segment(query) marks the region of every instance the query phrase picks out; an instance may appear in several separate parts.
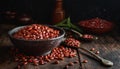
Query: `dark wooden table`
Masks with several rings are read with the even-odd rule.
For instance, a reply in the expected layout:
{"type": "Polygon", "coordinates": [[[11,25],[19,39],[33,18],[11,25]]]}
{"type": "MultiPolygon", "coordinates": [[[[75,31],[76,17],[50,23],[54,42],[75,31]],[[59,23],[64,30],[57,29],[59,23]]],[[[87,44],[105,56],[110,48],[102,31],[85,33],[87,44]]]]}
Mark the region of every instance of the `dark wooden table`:
{"type": "MultiPolygon", "coordinates": [[[[103,36],[97,36],[100,38],[97,40],[95,40],[91,42],[86,42],[82,43],[82,45],[81,46],[87,49],[90,49],[94,47],[96,50],[94,51],[99,51],[101,52],[97,55],[100,55],[102,57],[112,61],[115,64],[111,67],[108,67],[101,64],[101,63],[88,53],[84,51],[80,50],[80,57],[82,62],[84,59],[88,60],[88,63],[82,63],[82,69],[120,69],[120,38],[119,34],[118,34],[114,31],[109,34],[107,34],[103,36]]],[[[11,61],[11,57],[12,58],[9,53],[10,52],[10,48],[13,46],[10,41],[7,34],[8,31],[13,28],[17,26],[16,25],[4,24],[0,24],[0,69],[15,69],[17,65],[17,63],[13,61],[11,61]]],[[[65,60],[61,61],[59,62],[61,63],[54,65],[56,64],[48,63],[44,65],[35,66],[30,64],[26,65],[28,66],[23,66],[22,69],[64,69],[65,65],[69,63],[70,62],[77,60],[78,60],[77,56],[73,58],[65,58],[65,60]]],[[[79,64],[75,64],[74,66],[71,66],[67,69],[79,69],[79,64]]]]}

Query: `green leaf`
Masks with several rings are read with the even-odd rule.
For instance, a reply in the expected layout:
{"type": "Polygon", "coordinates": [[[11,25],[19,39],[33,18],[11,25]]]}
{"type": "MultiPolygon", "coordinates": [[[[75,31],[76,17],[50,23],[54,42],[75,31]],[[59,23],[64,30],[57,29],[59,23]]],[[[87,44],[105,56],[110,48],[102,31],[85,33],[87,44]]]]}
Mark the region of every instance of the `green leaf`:
{"type": "Polygon", "coordinates": [[[67,19],[67,24],[70,29],[71,26],[71,21],[69,16],[67,19]]]}
{"type": "Polygon", "coordinates": [[[70,28],[74,29],[80,32],[82,32],[82,30],[81,30],[75,25],[71,23],[70,17],[68,17],[67,22],[67,23],[69,27],[70,28]]]}
{"type": "Polygon", "coordinates": [[[64,20],[54,25],[57,26],[65,26],[66,24],[64,23],[68,20],[66,19],[64,19],[64,20]]]}
{"type": "Polygon", "coordinates": [[[71,24],[71,27],[76,30],[80,32],[82,32],[82,30],[79,30],[81,29],[76,26],[77,25],[71,24]]]}
{"type": "Polygon", "coordinates": [[[79,28],[75,25],[71,23],[71,20],[69,16],[68,18],[67,18],[60,22],[55,25],[56,26],[60,27],[64,27],[68,28],[73,29],[79,32],[81,32],[83,31],[79,29],[81,28],[79,28]]]}

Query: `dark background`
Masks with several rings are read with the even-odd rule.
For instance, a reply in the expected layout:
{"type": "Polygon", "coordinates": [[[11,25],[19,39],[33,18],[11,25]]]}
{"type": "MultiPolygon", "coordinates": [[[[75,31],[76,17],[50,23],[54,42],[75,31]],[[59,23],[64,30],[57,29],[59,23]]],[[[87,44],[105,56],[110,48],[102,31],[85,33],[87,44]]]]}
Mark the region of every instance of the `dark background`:
{"type": "MultiPolygon", "coordinates": [[[[114,22],[114,23],[119,25],[120,19],[120,1],[118,0],[63,0],[64,2],[64,9],[66,13],[67,17],[69,14],[71,17],[72,22],[75,23],[79,22],[81,20],[87,19],[95,17],[100,17],[110,21],[114,22]]],[[[8,10],[14,10],[21,13],[27,13],[31,15],[35,20],[39,20],[41,22],[51,22],[51,16],[53,15],[51,15],[54,8],[55,2],[55,0],[0,0],[0,12],[2,12],[8,10]]]]}

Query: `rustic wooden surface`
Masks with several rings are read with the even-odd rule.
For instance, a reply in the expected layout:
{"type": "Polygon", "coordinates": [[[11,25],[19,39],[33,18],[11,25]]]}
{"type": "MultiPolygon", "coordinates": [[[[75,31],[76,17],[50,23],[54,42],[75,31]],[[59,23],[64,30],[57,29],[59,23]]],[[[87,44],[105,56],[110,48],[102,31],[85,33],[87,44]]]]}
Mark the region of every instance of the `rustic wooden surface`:
{"type": "MultiPolygon", "coordinates": [[[[100,53],[99,55],[102,57],[112,61],[115,64],[111,67],[108,67],[101,64],[101,63],[88,53],[84,51],[80,50],[81,61],[85,60],[84,59],[88,60],[88,63],[82,63],[82,69],[120,69],[120,38],[119,34],[116,34],[116,32],[112,32],[109,34],[107,34],[103,36],[99,36],[98,35],[99,39],[91,42],[86,42],[82,43],[82,45],[81,46],[87,49],[90,49],[94,47],[96,50],[94,52],[97,50],[101,52],[100,53]]],[[[10,41],[7,35],[7,32],[11,29],[15,27],[15,25],[13,25],[1,24],[0,27],[0,69],[15,69],[17,65],[17,63],[12,61],[11,60],[12,56],[9,55],[10,49],[13,46],[10,41]]],[[[72,61],[78,60],[78,58],[76,57],[74,58],[67,58],[63,61],[60,61],[60,63],[56,65],[51,63],[46,64],[44,65],[34,66],[31,64],[26,65],[28,66],[23,66],[22,69],[64,69],[65,65],[72,61]]],[[[79,64],[75,64],[74,66],[71,66],[67,69],[79,69],[79,64]]]]}

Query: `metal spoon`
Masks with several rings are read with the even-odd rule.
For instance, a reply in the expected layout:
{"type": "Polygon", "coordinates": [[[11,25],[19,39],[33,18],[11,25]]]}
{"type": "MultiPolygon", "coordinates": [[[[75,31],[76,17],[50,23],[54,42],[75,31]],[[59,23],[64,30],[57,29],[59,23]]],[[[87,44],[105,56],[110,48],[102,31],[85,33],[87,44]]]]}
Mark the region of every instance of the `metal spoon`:
{"type": "Polygon", "coordinates": [[[110,61],[103,58],[98,55],[97,55],[94,53],[82,47],[78,47],[70,46],[66,46],[68,47],[76,49],[81,49],[89,53],[94,56],[98,59],[99,59],[101,63],[107,66],[113,66],[113,62],[110,61]]]}
{"type": "Polygon", "coordinates": [[[112,62],[101,57],[90,51],[82,47],[78,47],[78,48],[90,53],[91,54],[100,60],[101,63],[107,66],[113,66],[113,62],[112,62]]]}
{"type": "MultiPolygon", "coordinates": [[[[101,57],[90,51],[82,47],[67,46],[66,44],[67,47],[71,47],[75,49],[81,49],[91,54],[100,60],[101,63],[107,66],[113,66],[113,62],[112,62],[101,57]]],[[[83,35],[78,32],[73,30],[72,31],[74,32],[78,34],[79,34],[80,37],[83,35]]],[[[65,39],[67,38],[63,38],[63,41],[67,40],[65,39]]],[[[97,37],[96,39],[98,39],[97,37]]]]}

